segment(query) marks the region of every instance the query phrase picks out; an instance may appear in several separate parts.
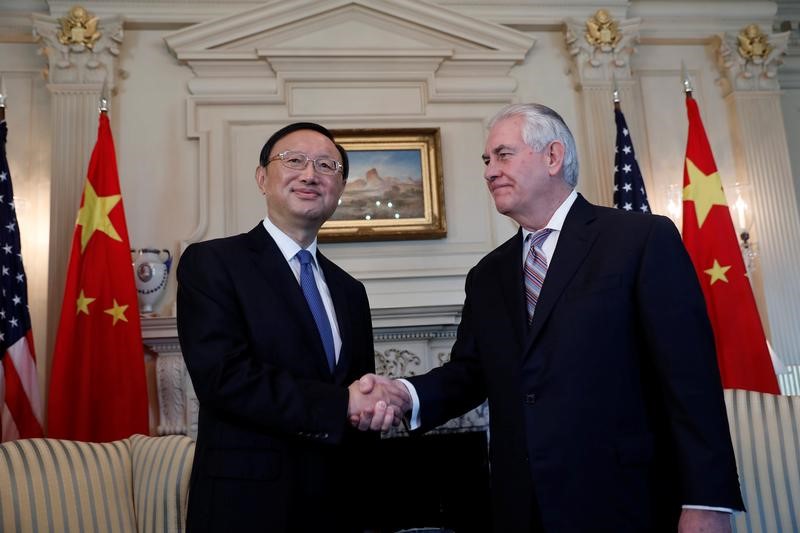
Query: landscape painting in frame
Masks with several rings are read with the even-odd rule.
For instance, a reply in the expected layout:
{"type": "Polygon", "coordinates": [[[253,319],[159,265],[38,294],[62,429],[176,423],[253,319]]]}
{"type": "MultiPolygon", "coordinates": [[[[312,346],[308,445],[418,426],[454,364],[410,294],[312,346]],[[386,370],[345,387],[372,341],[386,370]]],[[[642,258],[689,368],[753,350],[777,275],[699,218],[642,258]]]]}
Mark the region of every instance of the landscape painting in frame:
{"type": "Polygon", "coordinates": [[[438,238],[446,236],[441,166],[440,137],[438,128],[418,129],[368,130],[333,130],[337,142],[347,149],[350,165],[348,181],[335,213],[323,226],[319,238],[324,242],[340,241],[438,238]]]}

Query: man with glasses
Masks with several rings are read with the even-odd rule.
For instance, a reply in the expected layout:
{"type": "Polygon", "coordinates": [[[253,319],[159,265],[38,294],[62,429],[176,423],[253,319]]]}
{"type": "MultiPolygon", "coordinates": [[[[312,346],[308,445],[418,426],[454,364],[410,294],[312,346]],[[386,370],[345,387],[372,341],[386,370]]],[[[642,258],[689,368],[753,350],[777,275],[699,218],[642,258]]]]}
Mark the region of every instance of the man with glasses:
{"type": "Polygon", "coordinates": [[[375,370],[370,310],[364,286],[317,251],[317,232],[332,214],[345,187],[348,170],[348,156],[326,128],[312,122],[289,124],[271,136],[262,149],[254,180],[266,200],[267,216],[249,233],[190,245],[181,258],[178,270],[178,331],[183,355],[200,403],[198,435],[190,488],[187,531],[361,531],[363,526],[349,499],[363,488],[355,465],[363,464],[376,440],[374,436],[358,432],[348,424],[348,417],[366,414],[373,430],[386,430],[397,421],[396,408],[409,400],[401,394],[391,397],[389,388],[378,388],[369,396],[361,393],[355,379],[375,370]]]}

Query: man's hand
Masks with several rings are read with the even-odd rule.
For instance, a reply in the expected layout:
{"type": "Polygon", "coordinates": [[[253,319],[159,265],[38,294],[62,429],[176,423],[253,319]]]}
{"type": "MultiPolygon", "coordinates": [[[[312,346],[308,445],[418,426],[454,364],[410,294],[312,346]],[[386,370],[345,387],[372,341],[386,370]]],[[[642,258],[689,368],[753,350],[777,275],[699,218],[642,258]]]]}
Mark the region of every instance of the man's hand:
{"type": "Polygon", "coordinates": [[[698,509],[683,509],[679,520],[678,533],[730,533],[732,529],[731,526],[731,515],[730,513],[698,509]]]}
{"type": "Polygon", "coordinates": [[[399,382],[373,374],[367,374],[349,386],[350,397],[348,413],[351,424],[361,430],[386,431],[392,426],[396,426],[400,424],[403,413],[411,409],[411,398],[405,386],[399,382]]]}

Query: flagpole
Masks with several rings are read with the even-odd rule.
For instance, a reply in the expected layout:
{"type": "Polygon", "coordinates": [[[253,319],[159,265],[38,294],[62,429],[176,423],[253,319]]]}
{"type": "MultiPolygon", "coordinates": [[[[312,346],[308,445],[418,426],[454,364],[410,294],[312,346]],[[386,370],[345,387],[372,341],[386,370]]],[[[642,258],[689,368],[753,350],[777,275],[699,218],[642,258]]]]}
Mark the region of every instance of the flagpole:
{"type": "Polygon", "coordinates": [[[99,103],[99,112],[102,114],[107,114],[108,110],[108,105],[109,101],[108,94],[108,88],[107,81],[105,78],[101,89],[101,93],[99,103]]]}
{"type": "Polygon", "coordinates": [[[684,88],[685,93],[687,98],[693,98],[692,94],[693,90],[686,66],[683,60],[681,62],[681,71],[682,81],[684,88]]]}
{"type": "Polygon", "coordinates": [[[613,100],[614,108],[617,111],[621,110],[619,94],[619,89],[615,75],[612,71],[612,96],[613,100]]]}
{"type": "Polygon", "coordinates": [[[6,92],[3,78],[0,75],[0,122],[5,120],[5,111],[6,103],[5,105],[7,93],[6,92]]]}

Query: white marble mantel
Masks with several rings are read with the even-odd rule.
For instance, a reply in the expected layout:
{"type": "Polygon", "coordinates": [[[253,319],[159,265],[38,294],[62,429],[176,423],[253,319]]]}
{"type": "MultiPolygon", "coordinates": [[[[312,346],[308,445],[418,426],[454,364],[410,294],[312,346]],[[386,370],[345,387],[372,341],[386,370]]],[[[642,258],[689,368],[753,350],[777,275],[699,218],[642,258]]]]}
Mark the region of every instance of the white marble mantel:
{"type": "MultiPolygon", "coordinates": [[[[461,316],[461,306],[412,307],[372,310],[375,346],[376,371],[380,374],[392,377],[418,375],[442,364],[448,360],[461,316]]],[[[154,425],[158,435],[185,434],[196,438],[199,404],[184,364],[178,339],[175,316],[161,317],[142,317],[142,332],[146,357],[154,359],[155,365],[155,387],[158,397],[158,419],[154,425]]],[[[443,432],[485,430],[488,426],[488,410],[485,405],[442,426],[436,431],[443,432]]]]}

